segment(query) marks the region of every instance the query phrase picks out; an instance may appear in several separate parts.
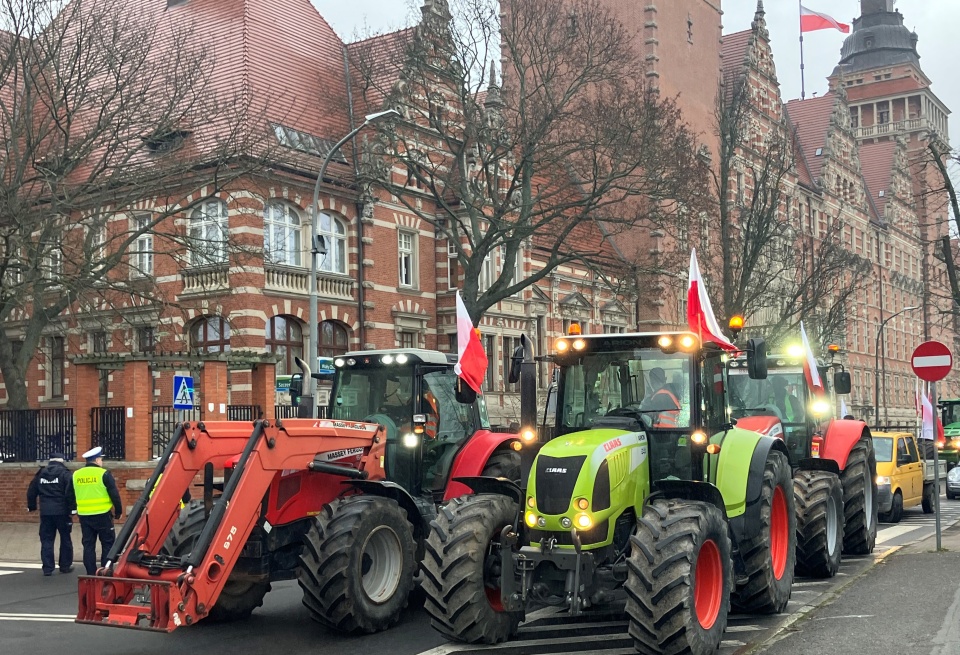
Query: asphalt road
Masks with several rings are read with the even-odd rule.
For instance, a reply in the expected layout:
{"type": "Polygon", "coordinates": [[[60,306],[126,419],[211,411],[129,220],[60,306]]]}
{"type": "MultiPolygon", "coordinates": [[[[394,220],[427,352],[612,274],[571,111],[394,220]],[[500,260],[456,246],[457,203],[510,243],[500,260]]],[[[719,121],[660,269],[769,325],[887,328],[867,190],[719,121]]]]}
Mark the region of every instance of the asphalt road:
{"type": "MultiPolygon", "coordinates": [[[[481,652],[490,655],[546,655],[555,653],[589,655],[629,655],[633,653],[621,608],[612,605],[574,620],[550,607],[529,615],[516,642],[483,649],[448,643],[430,627],[426,614],[418,607],[408,609],[399,625],[387,632],[359,637],[342,637],[313,622],[301,602],[301,592],[295,581],[275,583],[261,608],[247,621],[231,624],[206,622],[167,634],[73,624],[77,601],[75,573],[42,577],[39,566],[0,562],[0,652],[30,655],[61,655],[68,646],[72,655],[168,655],[172,652],[300,653],[346,655],[355,652],[387,653],[391,655],[470,655],[481,652]]],[[[752,651],[781,655],[859,652],[897,653],[909,643],[928,644],[943,629],[956,631],[960,616],[953,618],[954,628],[943,628],[943,614],[954,602],[960,615],[960,601],[955,601],[956,583],[943,584],[958,578],[960,552],[938,562],[940,569],[909,561],[884,561],[863,578],[858,577],[894,547],[933,534],[933,517],[916,508],[907,510],[900,525],[880,525],[877,551],[871,556],[845,559],[839,575],[831,580],[796,580],[786,614],[771,616],[732,615],[719,655],[731,655],[752,651]],[[862,651],[863,644],[854,635],[877,637],[897,632],[896,647],[862,651]],[[752,648],[777,637],[780,627],[803,614],[789,629],[800,631],[760,652],[752,648]],[[833,615],[811,618],[813,609],[832,597],[842,588],[839,598],[828,609],[833,615]],[[930,593],[908,608],[901,595],[913,589],[930,593]],[[921,611],[925,601],[941,609],[938,615],[921,611]],[[900,589],[900,576],[910,580],[908,588],[900,589]],[[810,645],[822,642],[822,650],[812,650],[810,645]],[[878,574],[891,569],[896,577],[878,574]],[[837,647],[840,638],[850,647],[837,647]],[[833,629],[839,634],[827,639],[833,629]]],[[[960,521],[960,502],[942,500],[944,527],[960,521]]],[[[960,645],[954,650],[911,650],[911,655],[960,653],[960,645]]]]}

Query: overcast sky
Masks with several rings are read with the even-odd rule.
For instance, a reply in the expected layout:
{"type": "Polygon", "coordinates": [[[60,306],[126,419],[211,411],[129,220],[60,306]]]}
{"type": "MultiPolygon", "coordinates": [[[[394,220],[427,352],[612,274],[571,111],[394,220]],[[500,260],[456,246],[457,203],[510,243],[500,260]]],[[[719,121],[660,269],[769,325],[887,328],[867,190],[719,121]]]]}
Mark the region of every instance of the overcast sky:
{"type": "MultiPolygon", "coordinates": [[[[933,83],[933,91],[955,112],[951,119],[951,140],[956,144],[960,134],[960,89],[953,35],[960,26],[960,0],[899,0],[896,7],[904,14],[906,26],[918,32],[922,67],[933,83]]],[[[389,31],[409,24],[411,17],[409,0],[311,0],[341,37],[349,41],[354,35],[371,30],[378,32],[389,31]]],[[[788,100],[800,97],[799,43],[799,27],[798,6],[794,0],[765,0],[765,6],[783,98],[788,100]]],[[[839,52],[845,36],[834,29],[805,34],[806,96],[827,91],[826,78],[839,60],[839,52]]],[[[748,29],[756,8],[756,0],[722,0],[724,12],[724,33],[748,29]]],[[[803,0],[808,8],[832,15],[837,21],[850,23],[859,13],[859,0],[803,0]]],[[[417,6],[423,3],[413,0],[417,6]]]]}

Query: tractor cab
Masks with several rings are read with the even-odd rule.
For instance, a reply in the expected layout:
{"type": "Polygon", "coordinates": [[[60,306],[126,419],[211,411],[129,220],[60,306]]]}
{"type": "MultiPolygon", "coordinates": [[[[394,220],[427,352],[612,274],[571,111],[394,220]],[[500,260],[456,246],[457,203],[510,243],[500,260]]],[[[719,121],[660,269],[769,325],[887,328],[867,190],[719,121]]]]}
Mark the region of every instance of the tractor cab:
{"type": "Polygon", "coordinates": [[[435,351],[416,349],[376,350],[348,353],[334,360],[335,371],[327,417],[336,420],[374,423],[384,426],[386,434],[384,466],[388,479],[400,485],[413,495],[443,490],[456,455],[475,432],[490,427],[483,396],[468,404],[458,402],[455,389],[457,377],[453,369],[455,358],[435,351]]]}

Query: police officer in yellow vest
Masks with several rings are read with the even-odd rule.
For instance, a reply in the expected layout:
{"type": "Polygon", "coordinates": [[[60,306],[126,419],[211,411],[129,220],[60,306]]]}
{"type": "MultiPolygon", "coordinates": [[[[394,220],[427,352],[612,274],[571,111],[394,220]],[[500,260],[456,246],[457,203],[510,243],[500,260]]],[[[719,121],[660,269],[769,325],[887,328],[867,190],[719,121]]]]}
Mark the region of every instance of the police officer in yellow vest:
{"type": "Polygon", "coordinates": [[[122,503],[116,483],[111,473],[102,467],[102,447],[96,447],[82,454],[88,465],[73,473],[73,490],[82,533],[83,557],[84,566],[88,575],[94,575],[97,569],[96,558],[96,543],[98,538],[102,549],[100,566],[105,565],[107,555],[115,540],[113,516],[119,519],[122,514],[122,503]]]}

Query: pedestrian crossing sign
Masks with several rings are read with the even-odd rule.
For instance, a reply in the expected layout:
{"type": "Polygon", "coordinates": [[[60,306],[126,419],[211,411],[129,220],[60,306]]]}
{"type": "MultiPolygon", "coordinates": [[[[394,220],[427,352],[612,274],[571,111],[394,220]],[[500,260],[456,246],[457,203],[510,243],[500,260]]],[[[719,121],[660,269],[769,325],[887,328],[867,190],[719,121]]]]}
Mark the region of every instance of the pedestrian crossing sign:
{"type": "Polygon", "coordinates": [[[194,398],[194,391],[193,378],[190,376],[174,376],[173,390],[174,398],[174,409],[181,410],[188,410],[193,409],[195,405],[194,398]]]}

